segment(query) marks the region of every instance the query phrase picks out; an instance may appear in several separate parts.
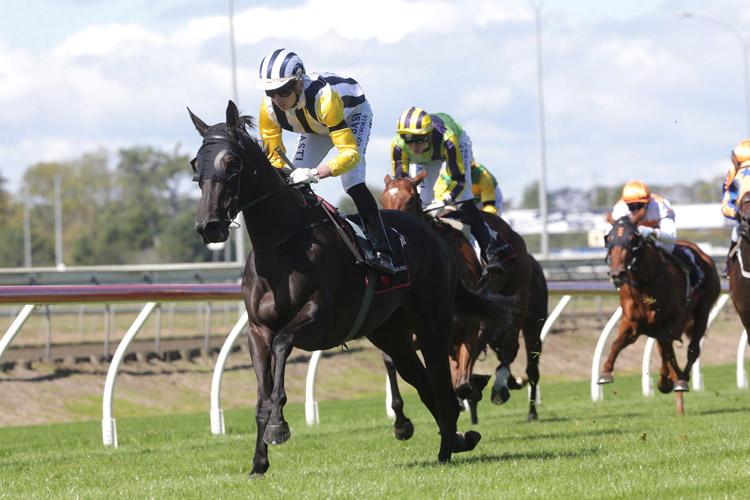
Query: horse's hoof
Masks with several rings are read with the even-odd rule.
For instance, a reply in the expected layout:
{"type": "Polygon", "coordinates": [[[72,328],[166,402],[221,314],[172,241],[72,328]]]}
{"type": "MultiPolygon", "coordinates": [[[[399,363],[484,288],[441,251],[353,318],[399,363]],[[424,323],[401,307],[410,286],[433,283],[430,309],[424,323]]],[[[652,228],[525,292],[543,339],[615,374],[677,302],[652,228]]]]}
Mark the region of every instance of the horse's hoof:
{"type": "Polygon", "coordinates": [[[690,390],[689,386],[687,382],[682,380],[678,380],[674,385],[674,386],[673,390],[677,392],[689,392],[690,390]]]}
{"type": "Polygon", "coordinates": [[[532,422],[537,421],[538,417],[537,413],[535,411],[533,412],[529,412],[527,416],[527,420],[528,422],[532,422]]]}
{"type": "Polygon", "coordinates": [[[606,384],[613,383],[614,381],[613,376],[610,374],[602,374],[597,381],[597,384],[601,385],[606,384]]]}
{"type": "Polygon", "coordinates": [[[414,429],[413,425],[410,420],[407,419],[406,423],[402,426],[398,426],[394,423],[393,432],[395,438],[402,441],[410,439],[414,433],[414,429]]]}
{"type": "Polygon", "coordinates": [[[264,473],[260,473],[252,472],[248,477],[248,479],[253,480],[258,479],[262,479],[265,477],[264,473]]]}
{"type": "Polygon", "coordinates": [[[502,404],[508,401],[510,397],[510,392],[507,386],[503,386],[497,389],[493,386],[492,390],[491,399],[492,403],[498,405],[502,404]]]}
{"type": "Polygon", "coordinates": [[[464,433],[456,432],[453,443],[452,451],[456,453],[470,451],[474,449],[481,439],[481,433],[471,430],[464,433]]]}
{"type": "Polygon", "coordinates": [[[264,433],[263,441],[267,444],[274,445],[283,443],[289,439],[291,435],[287,422],[283,422],[282,424],[272,425],[268,424],[264,433]]]}
{"type": "Polygon", "coordinates": [[[512,390],[518,390],[524,388],[528,384],[528,380],[526,378],[518,376],[520,377],[510,377],[508,381],[508,387],[512,390]]]}
{"type": "Polygon", "coordinates": [[[666,394],[671,393],[674,387],[674,384],[671,379],[667,379],[664,382],[661,378],[657,384],[658,389],[661,393],[666,394]]]}

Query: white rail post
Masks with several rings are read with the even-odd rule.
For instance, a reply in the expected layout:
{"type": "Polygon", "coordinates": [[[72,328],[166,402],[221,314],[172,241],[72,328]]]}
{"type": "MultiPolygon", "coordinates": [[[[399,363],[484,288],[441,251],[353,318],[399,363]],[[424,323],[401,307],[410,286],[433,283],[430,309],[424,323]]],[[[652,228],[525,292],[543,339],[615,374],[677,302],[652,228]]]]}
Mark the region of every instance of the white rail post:
{"type": "Polygon", "coordinates": [[[622,315],[622,306],[617,309],[610,318],[601,334],[596,346],[592,364],[591,377],[591,397],[593,402],[603,400],[603,391],[601,385],[598,384],[598,380],[600,372],[601,360],[603,351],[611,331],[620,319],[622,315]]]}
{"type": "Polygon", "coordinates": [[[744,353],[748,345],[747,331],[743,330],[740,338],[737,355],[737,372],[736,370],[737,384],[738,388],[744,389],[748,388],[748,375],[744,368],[744,353]]]}
{"type": "Polygon", "coordinates": [[[315,381],[318,364],[322,354],[322,351],[318,350],[313,352],[308,367],[306,383],[305,409],[305,413],[307,425],[315,425],[319,424],[318,404],[315,400],[315,381]]]}
{"type": "Polygon", "coordinates": [[[220,351],[214,371],[212,381],[210,403],[210,422],[212,435],[225,434],[224,417],[220,401],[221,385],[223,374],[228,357],[232,350],[241,332],[248,324],[248,314],[245,310],[227,337],[220,351]]]}
{"type": "Polygon", "coordinates": [[[8,348],[31,314],[40,307],[39,305],[29,304],[23,307],[19,315],[14,320],[9,328],[0,340],[0,360],[1,360],[8,348]]]}
{"type": "Polygon", "coordinates": [[[654,392],[653,387],[653,383],[650,376],[650,362],[653,351],[653,348],[656,342],[654,338],[648,337],[644,351],[642,365],[642,392],[644,396],[653,396],[654,392]]]}
{"type": "Polygon", "coordinates": [[[145,323],[153,310],[157,307],[158,303],[154,302],[148,302],[134,322],[119,344],[109,368],[105,384],[103,400],[103,408],[102,427],[103,445],[108,446],[113,445],[116,449],[118,445],[115,420],[113,417],[113,395],[116,379],[120,365],[129,346],[136,335],[145,323]]]}

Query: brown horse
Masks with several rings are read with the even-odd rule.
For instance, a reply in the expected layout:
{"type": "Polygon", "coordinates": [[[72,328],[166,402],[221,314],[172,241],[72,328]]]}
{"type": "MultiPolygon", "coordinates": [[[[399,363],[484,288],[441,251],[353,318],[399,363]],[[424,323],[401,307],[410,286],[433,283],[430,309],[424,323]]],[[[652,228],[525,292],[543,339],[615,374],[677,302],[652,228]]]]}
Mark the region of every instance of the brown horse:
{"type": "Polygon", "coordinates": [[[678,392],[678,412],[682,414],[681,392],[690,390],[688,384],[692,367],[700,354],[700,342],[706,330],[710,311],[720,292],[720,282],[713,260],[695,245],[685,241],[677,241],[691,250],[704,273],[703,282],[692,290],[686,273],[675,257],[657,248],[652,241],[641,236],[637,229],[637,224],[646,214],[645,208],[637,212],[633,219],[625,216],[616,221],[607,213],[608,220],[613,226],[607,237],[609,272],[612,282],[620,291],[619,295],[622,313],[618,336],[612,346],[610,354],[603,367],[598,383],[604,384],[613,382],[614,363],[621,350],[632,343],[642,334],[656,339],[662,360],[658,389],[663,393],[678,392]],[[675,341],[681,341],[683,332],[689,340],[685,369],[679,369],[673,345],[675,341]]]}
{"type": "MultiPolygon", "coordinates": [[[[476,406],[490,377],[471,373],[477,358],[488,346],[496,353],[500,362],[496,370],[496,378],[492,388],[491,401],[496,404],[503,404],[510,396],[509,389],[519,389],[529,382],[530,388],[528,421],[537,420],[536,393],[539,377],[539,365],[542,346],[541,331],[548,316],[548,293],[546,281],[541,266],[527,251],[523,238],[498,216],[482,212],[486,222],[512,250],[504,263],[504,271],[485,276],[476,253],[464,234],[445,221],[424,213],[417,188],[426,176],[424,172],[412,178],[406,177],[393,178],[385,176],[386,185],[380,200],[384,208],[411,212],[428,221],[448,244],[456,257],[460,279],[471,289],[488,291],[493,294],[518,296],[521,308],[513,314],[511,325],[506,329],[480,328],[458,321],[455,326],[451,357],[454,386],[458,395],[469,402],[472,420],[476,424],[476,406]],[[518,379],[511,374],[510,368],[519,350],[519,331],[523,332],[527,356],[526,365],[527,380],[518,379]]],[[[391,378],[394,407],[398,422],[402,415],[401,399],[397,397],[395,379],[391,378]]]]}
{"type": "Polygon", "coordinates": [[[440,436],[439,462],[449,461],[452,453],[473,449],[481,437],[477,432],[457,433],[459,409],[447,361],[455,311],[462,316],[501,324],[508,319],[509,299],[482,296],[467,289],[460,283],[451,251],[429,226],[413,215],[395,211],[384,211],[383,220],[396,231],[388,231],[395,257],[403,257],[403,264],[399,266],[408,279],[382,293],[368,293],[371,283],[388,281],[357,265],[348,240],[341,233],[335,219],[308,187],[289,184],[288,174],[271,166],[261,145],[247,133],[253,118],[239,115],[236,105],[230,101],[226,111],[226,122],[209,126],[190,111],[191,120],[204,140],[192,165],[202,194],[194,225],[206,243],[226,241],[233,216],[242,210],[253,248],[246,264],[241,287],[249,318],[249,345],[256,377],[258,398],[256,409],[257,435],[251,477],[263,476],[269,467],[268,444],[281,444],[291,437],[283,412],[287,398],[284,384],[286,360],[294,347],[312,351],[334,348],[363,335],[392,358],[401,377],[416,388],[422,400],[437,422],[440,436]],[[412,332],[419,339],[424,365],[413,347],[412,332]]]}
{"type": "Polygon", "coordinates": [[[740,317],[742,323],[750,341],[750,190],[741,195],[738,205],[739,233],[739,239],[736,247],[737,251],[733,257],[729,267],[729,285],[733,303],[740,317]]]}

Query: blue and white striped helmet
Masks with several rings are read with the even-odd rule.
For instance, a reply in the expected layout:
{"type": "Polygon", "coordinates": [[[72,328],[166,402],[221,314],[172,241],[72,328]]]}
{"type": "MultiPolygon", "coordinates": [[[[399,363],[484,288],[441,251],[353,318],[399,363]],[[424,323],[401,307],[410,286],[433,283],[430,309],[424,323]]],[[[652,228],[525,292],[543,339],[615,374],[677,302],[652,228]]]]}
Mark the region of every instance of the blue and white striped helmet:
{"type": "Polygon", "coordinates": [[[257,83],[257,87],[262,90],[271,90],[278,89],[291,80],[297,80],[305,73],[305,69],[301,59],[296,53],[283,48],[274,50],[265,56],[262,61],[259,70],[259,79],[257,83]]]}

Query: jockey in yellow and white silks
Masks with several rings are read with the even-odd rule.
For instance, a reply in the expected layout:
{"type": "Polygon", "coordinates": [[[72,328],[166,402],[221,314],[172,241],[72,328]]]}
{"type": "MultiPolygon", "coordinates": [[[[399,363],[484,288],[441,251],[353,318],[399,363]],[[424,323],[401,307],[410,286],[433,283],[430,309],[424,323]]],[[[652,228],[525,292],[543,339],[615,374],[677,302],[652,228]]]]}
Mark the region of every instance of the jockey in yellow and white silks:
{"type": "Polygon", "coordinates": [[[480,198],[479,203],[481,204],[482,210],[500,216],[502,215],[502,203],[503,199],[502,192],[496,178],[491,174],[487,168],[480,164],[475,163],[474,159],[472,159],[471,167],[472,189],[473,195],[480,198]]]}
{"type": "Polygon", "coordinates": [[[487,272],[502,270],[497,243],[492,239],[479,211],[472,200],[470,164],[473,156],[471,139],[458,123],[449,115],[442,113],[429,114],[420,108],[412,107],[402,113],[397,123],[397,130],[392,142],[391,154],[394,177],[413,176],[426,172],[423,183],[417,188],[425,210],[436,213],[439,208],[447,204],[457,203],[460,216],[471,228],[471,232],[479,244],[487,272]],[[414,165],[414,172],[410,172],[410,165],[414,165]]]}
{"type": "MultiPolygon", "coordinates": [[[[731,241],[725,267],[723,273],[724,278],[728,276],[728,271],[729,257],[739,238],[739,222],[737,216],[737,203],[740,197],[750,186],[748,186],[749,182],[743,173],[739,179],[737,175],[742,168],[750,167],[750,140],[744,140],[737,145],[731,154],[732,165],[726,175],[722,189],[722,194],[721,211],[724,216],[735,221],[731,236],[731,241]]],[[[750,172],[747,170],[743,172],[750,172]]]]}
{"type": "Polygon", "coordinates": [[[295,168],[289,177],[293,183],[312,183],[331,176],[340,176],[343,188],[353,200],[363,221],[366,234],[373,247],[375,256],[366,263],[376,271],[386,274],[394,274],[391,248],[374,198],[365,183],[366,165],[364,154],[369,140],[372,120],[372,111],[361,87],[354,79],[331,73],[307,73],[301,60],[297,54],[286,49],[277,49],[266,55],[261,62],[257,87],[265,91],[259,118],[259,131],[272,163],[280,169],[285,164],[275,150],[276,146],[286,153],[282,138],[282,130],[299,133],[291,161],[295,168]],[[322,163],[328,153],[335,145],[339,155],[325,163],[322,163]]]}
{"type": "Polygon", "coordinates": [[[631,219],[645,206],[646,214],[639,222],[637,227],[640,234],[654,242],[656,246],[677,257],[683,262],[690,271],[691,282],[696,285],[703,280],[704,273],[695,260],[693,253],[682,245],[676,245],[677,236],[675,213],[669,201],[658,194],[652,193],[644,183],[636,180],[628,183],[624,186],[621,199],[613,206],[612,217],[616,220],[626,215],[631,219]]]}

